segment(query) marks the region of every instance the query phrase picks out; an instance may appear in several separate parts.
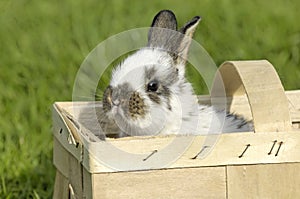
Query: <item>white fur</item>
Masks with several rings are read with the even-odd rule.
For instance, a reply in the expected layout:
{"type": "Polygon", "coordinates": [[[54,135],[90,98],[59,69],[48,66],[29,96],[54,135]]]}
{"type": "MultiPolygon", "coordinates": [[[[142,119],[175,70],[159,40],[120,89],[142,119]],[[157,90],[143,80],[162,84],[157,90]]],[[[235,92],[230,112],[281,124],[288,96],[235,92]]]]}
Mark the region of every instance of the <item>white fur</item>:
{"type": "Polygon", "coordinates": [[[145,67],[150,67],[156,65],[160,66],[156,68],[161,73],[171,67],[171,59],[169,55],[165,52],[156,49],[148,48],[143,48],[132,55],[126,58],[123,63],[122,63],[116,67],[112,74],[112,78],[110,84],[111,86],[115,86],[120,85],[128,81],[134,88],[138,88],[140,86],[144,84],[144,78],[143,74],[144,74],[145,67]]]}

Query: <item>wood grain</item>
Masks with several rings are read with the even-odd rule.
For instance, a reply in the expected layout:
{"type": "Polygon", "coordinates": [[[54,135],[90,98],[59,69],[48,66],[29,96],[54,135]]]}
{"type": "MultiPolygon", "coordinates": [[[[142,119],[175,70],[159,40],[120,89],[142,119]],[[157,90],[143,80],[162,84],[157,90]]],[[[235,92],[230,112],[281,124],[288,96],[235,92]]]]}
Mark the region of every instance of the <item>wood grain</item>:
{"type": "Polygon", "coordinates": [[[56,174],[54,188],[53,199],[67,199],[69,196],[68,182],[68,178],[63,175],[58,169],[56,172],[56,174]]]}
{"type": "Polygon", "coordinates": [[[226,198],[226,178],[225,167],[213,167],[211,168],[196,168],[182,169],[160,170],[133,172],[110,173],[106,173],[93,175],[93,180],[94,184],[93,186],[94,194],[93,198],[113,199],[126,198],[134,199],[136,198],[151,199],[155,198],[160,199],[170,198],[175,199],[189,198],[193,199],[200,198],[219,199],[226,198]]]}
{"type": "Polygon", "coordinates": [[[228,190],[228,198],[233,199],[238,199],[242,198],[247,199],[258,198],[283,199],[292,199],[300,197],[300,163],[284,163],[280,164],[255,165],[233,166],[227,166],[228,190]]]}

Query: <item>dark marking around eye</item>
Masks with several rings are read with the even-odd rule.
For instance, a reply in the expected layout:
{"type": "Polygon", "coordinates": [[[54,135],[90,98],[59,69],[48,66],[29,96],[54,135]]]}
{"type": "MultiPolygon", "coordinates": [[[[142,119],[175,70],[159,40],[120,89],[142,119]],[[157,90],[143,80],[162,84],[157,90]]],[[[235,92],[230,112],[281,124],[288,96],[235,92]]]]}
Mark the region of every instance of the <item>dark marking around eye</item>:
{"type": "Polygon", "coordinates": [[[146,75],[145,76],[147,80],[150,80],[152,77],[153,79],[153,77],[157,71],[156,70],[154,67],[149,67],[151,68],[145,68],[145,73],[146,75]]]}
{"type": "Polygon", "coordinates": [[[172,110],[172,108],[170,104],[168,104],[168,108],[171,112],[172,110]]]}
{"type": "Polygon", "coordinates": [[[151,100],[156,103],[159,104],[160,104],[161,101],[157,93],[150,92],[149,94],[148,92],[148,95],[150,99],[151,100]]]}
{"type": "Polygon", "coordinates": [[[160,92],[161,94],[162,95],[167,98],[169,99],[170,95],[170,93],[171,93],[169,88],[165,86],[162,86],[162,88],[160,92]]]}

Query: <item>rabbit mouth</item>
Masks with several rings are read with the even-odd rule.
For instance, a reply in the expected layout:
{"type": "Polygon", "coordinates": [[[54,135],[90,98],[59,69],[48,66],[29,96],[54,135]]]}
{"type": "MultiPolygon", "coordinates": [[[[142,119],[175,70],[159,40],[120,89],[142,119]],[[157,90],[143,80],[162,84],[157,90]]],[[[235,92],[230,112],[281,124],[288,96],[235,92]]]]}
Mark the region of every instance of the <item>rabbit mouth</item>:
{"type": "Polygon", "coordinates": [[[111,112],[112,116],[121,115],[122,115],[121,112],[120,107],[115,105],[113,105],[111,109],[111,112]]]}

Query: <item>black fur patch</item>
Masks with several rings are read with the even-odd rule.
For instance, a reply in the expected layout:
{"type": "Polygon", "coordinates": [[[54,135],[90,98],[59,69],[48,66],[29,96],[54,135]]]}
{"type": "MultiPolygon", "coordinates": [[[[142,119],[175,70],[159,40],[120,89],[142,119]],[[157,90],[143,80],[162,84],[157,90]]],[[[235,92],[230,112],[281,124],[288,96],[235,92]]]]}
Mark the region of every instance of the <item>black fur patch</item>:
{"type": "Polygon", "coordinates": [[[195,16],[194,18],[182,27],[179,31],[180,32],[184,34],[185,34],[188,29],[196,23],[197,23],[197,21],[202,17],[198,16],[195,16]]]}
{"type": "Polygon", "coordinates": [[[148,92],[148,95],[150,99],[151,100],[156,103],[158,104],[162,103],[161,102],[160,98],[157,93],[153,92],[148,92]]]}

